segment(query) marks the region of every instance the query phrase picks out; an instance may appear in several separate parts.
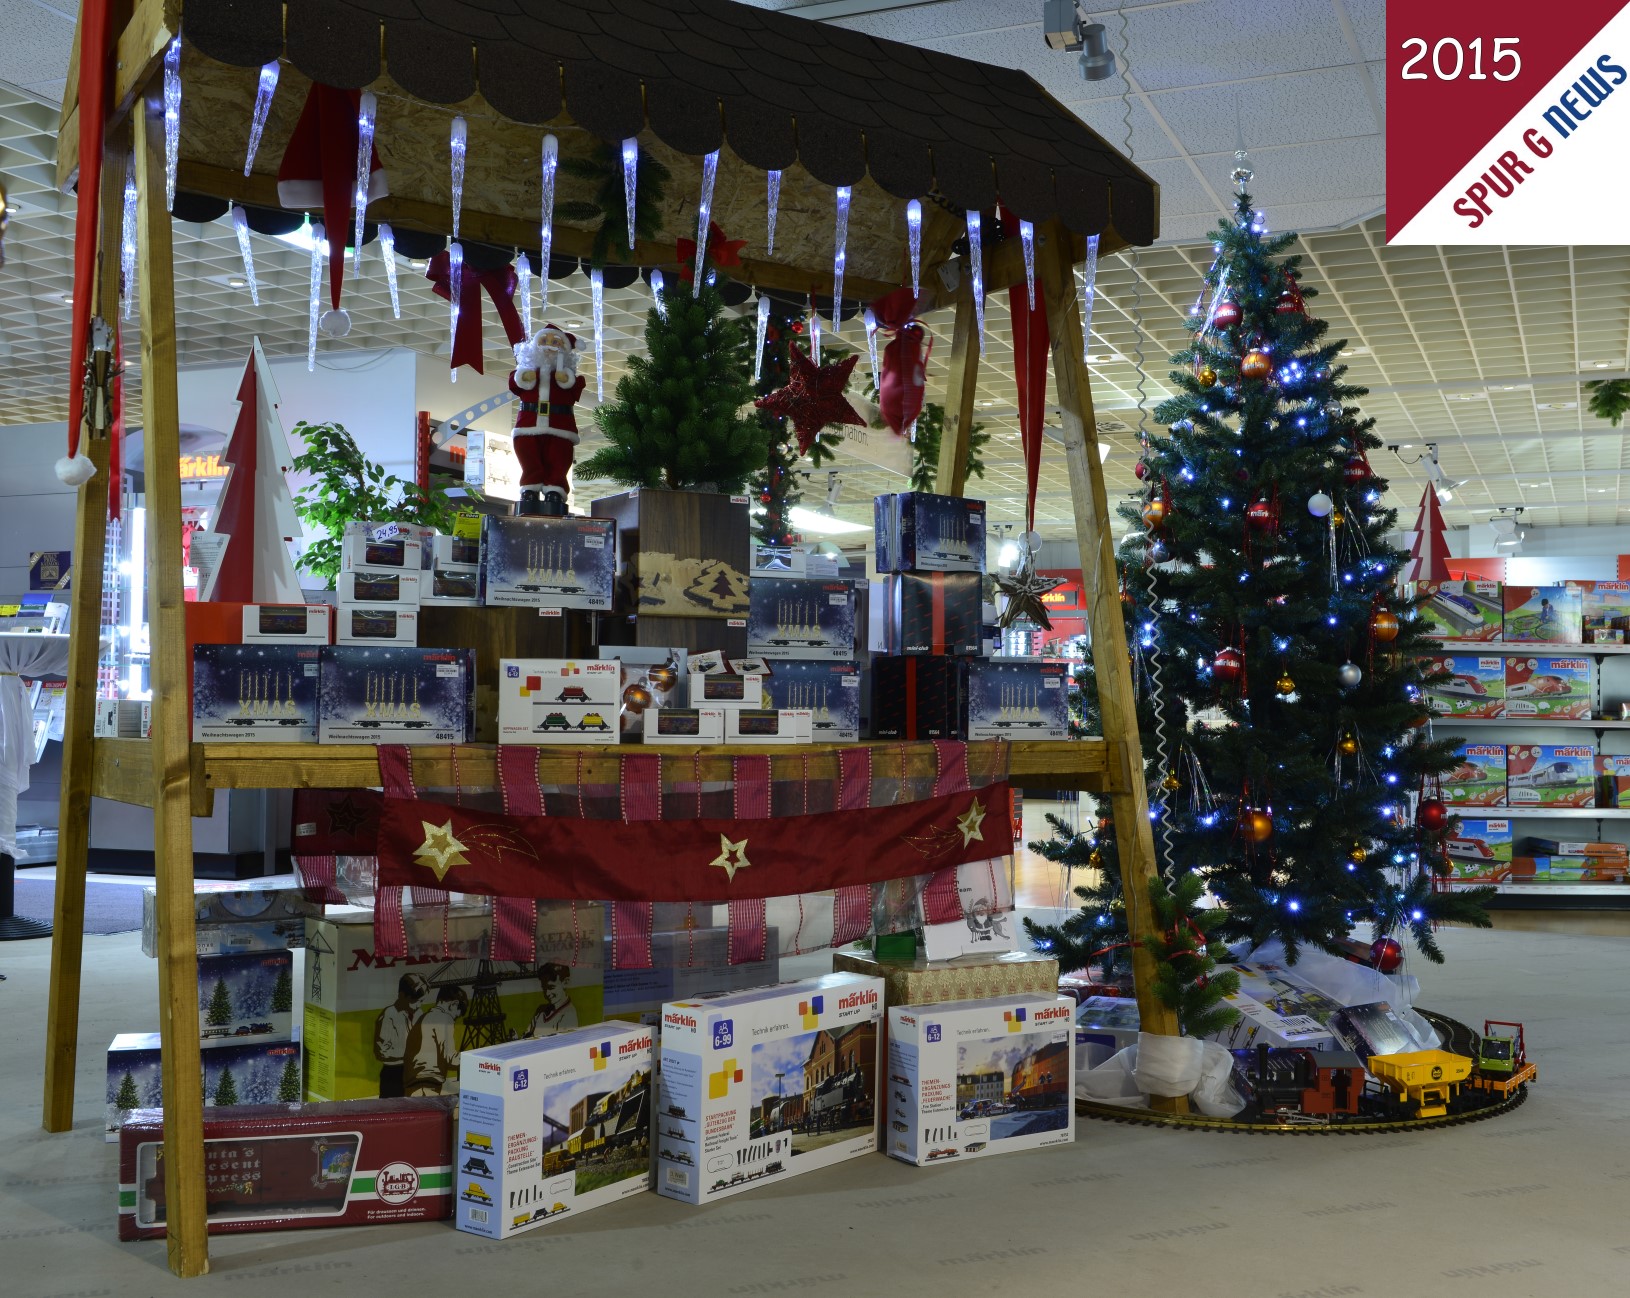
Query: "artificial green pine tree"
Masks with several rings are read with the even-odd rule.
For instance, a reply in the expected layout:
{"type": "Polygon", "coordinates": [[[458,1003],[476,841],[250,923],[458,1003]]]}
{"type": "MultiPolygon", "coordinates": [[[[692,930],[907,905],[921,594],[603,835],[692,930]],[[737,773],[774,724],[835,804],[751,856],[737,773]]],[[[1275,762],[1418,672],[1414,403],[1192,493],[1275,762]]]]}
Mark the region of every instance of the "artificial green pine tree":
{"type": "MultiPolygon", "coordinates": [[[[609,256],[621,261],[630,255],[627,245],[627,215],[623,156],[620,144],[600,143],[589,156],[562,156],[558,167],[563,174],[592,183],[595,187],[592,199],[569,199],[558,202],[553,213],[557,220],[594,225],[595,235],[591,251],[591,265],[605,267],[609,256]]],[[[638,150],[635,166],[636,181],[634,223],[637,238],[654,239],[660,226],[662,208],[670,175],[666,166],[644,148],[638,150]]]]}
{"type": "Polygon", "coordinates": [[[579,478],[605,478],[629,487],[710,490],[739,493],[754,473],[765,467],[767,432],[752,409],[751,340],[741,321],[724,317],[721,296],[705,275],[700,285],[673,284],[666,294],[666,317],[653,306],[646,319],[647,356],[633,356],[611,399],[594,413],[607,444],[576,467],[579,478]]]}
{"type": "MultiPolygon", "coordinates": [[[[766,448],[765,468],[755,481],[762,510],[756,517],[757,534],[761,542],[772,545],[792,544],[800,538],[790,521],[790,510],[800,503],[802,496],[800,475],[795,467],[799,456],[785,418],[760,409],[755,414],[764,432],[766,448]]],[[[766,396],[785,386],[791,376],[787,353],[795,317],[778,302],[771,300],[759,380],[754,389],[757,395],[766,396]]]]}
{"type": "Polygon", "coordinates": [[[1037,950],[1057,958],[1061,974],[1095,966],[1107,981],[1130,975],[1131,958],[1124,897],[1115,840],[1107,820],[1090,832],[1079,832],[1050,811],[1045,817],[1052,830],[1051,839],[1028,842],[1028,849],[1058,865],[1086,872],[1086,881],[1073,887],[1073,895],[1082,903],[1080,908],[1057,925],[1040,924],[1025,916],[1023,926],[1037,950]]]}
{"type": "Polygon", "coordinates": [[[289,969],[284,968],[279,971],[271,997],[270,1012],[275,1013],[287,1013],[292,1011],[293,1002],[292,989],[292,977],[289,969]]]}
{"type": "Polygon", "coordinates": [[[292,1055],[286,1061],[279,1081],[277,1097],[277,1102],[299,1102],[301,1098],[301,1089],[298,1059],[292,1055]]]}
{"type": "Polygon", "coordinates": [[[219,977],[215,983],[207,1013],[207,1023],[211,1026],[222,1026],[231,1023],[235,1017],[231,997],[224,979],[219,977]]]}
{"type": "Polygon", "coordinates": [[[235,1080],[229,1067],[225,1067],[222,1071],[213,1096],[213,1103],[217,1106],[225,1106],[237,1104],[239,1100],[235,1080]]]}
{"type": "MultiPolygon", "coordinates": [[[[912,450],[911,491],[935,492],[940,452],[945,420],[945,408],[940,403],[926,402],[919,415],[912,450]]],[[[983,478],[985,466],[981,456],[992,435],[983,423],[974,422],[970,429],[966,466],[967,479],[983,478]]]]}
{"type": "Polygon", "coordinates": [[[1216,962],[1227,954],[1217,935],[1226,920],[1222,910],[1200,908],[1205,883],[1197,873],[1180,874],[1170,886],[1161,878],[1150,881],[1150,894],[1157,931],[1144,939],[1144,947],[1154,956],[1156,971],[1155,990],[1162,1003],[1176,1012],[1182,1033],[1194,1037],[1207,1037],[1233,1024],[1239,1014],[1222,1000],[1238,991],[1240,975],[1235,971],[1215,972],[1216,962]]]}
{"type": "Polygon", "coordinates": [[[134,1076],[127,1070],[123,1075],[116,1092],[114,1107],[120,1110],[130,1110],[140,1107],[140,1099],[134,1076]]]}

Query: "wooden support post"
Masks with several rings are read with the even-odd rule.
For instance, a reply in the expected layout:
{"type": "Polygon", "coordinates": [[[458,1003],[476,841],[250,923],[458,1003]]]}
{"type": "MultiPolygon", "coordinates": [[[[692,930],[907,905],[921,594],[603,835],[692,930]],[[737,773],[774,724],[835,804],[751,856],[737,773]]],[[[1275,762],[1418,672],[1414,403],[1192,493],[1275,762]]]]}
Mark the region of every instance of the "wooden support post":
{"type": "MultiPolygon", "coordinates": [[[[1141,943],[1155,931],[1149,886],[1158,875],[1125,631],[1088,373],[1086,365],[1068,232],[1054,222],[1038,233],[1037,276],[1045,297],[1065,455],[1082,566],[1104,738],[1111,743],[1123,743],[1128,757],[1127,790],[1110,796],[1117,837],[1140,1020],[1143,1032],[1177,1035],[1177,1015],[1156,996],[1154,959],[1141,943]]],[[[1186,1099],[1152,1098],[1154,1108],[1187,1112],[1186,1099]]]]}
{"type": "Polygon", "coordinates": [[[165,206],[163,118],[153,104],[138,104],[134,117],[138,211],[138,282],[140,291],[152,690],[152,747],[162,1081],[165,1101],[164,1164],[170,1269],[187,1278],[208,1271],[201,1075],[193,886],[190,743],[190,702],[186,688],[176,335],[171,220],[165,206]]]}
{"type": "Polygon", "coordinates": [[[949,380],[935,491],[942,495],[961,496],[965,491],[969,443],[973,421],[980,357],[977,319],[973,297],[971,273],[964,267],[957,293],[949,380]]]}
{"type": "MultiPolygon", "coordinates": [[[[70,594],[71,632],[59,815],[59,831],[44,1078],[43,1128],[53,1132],[69,1131],[73,1123],[83,949],[83,926],[94,751],[94,711],[97,692],[107,520],[109,440],[86,429],[80,445],[96,467],[96,475],[79,489],[70,594]]],[[[99,259],[92,316],[114,322],[119,308],[121,227],[126,145],[123,131],[112,131],[106,136],[99,196],[99,259]]]]}

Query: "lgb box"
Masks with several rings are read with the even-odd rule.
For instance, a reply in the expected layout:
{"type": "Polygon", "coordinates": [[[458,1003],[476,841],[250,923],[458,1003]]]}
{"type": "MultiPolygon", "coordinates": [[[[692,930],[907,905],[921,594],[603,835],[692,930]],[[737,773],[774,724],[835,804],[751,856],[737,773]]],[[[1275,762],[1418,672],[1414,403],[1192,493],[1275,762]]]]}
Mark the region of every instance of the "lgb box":
{"type": "Polygon", "coordinates": [[[1503,606],[1501,582],[1457,580],[1442,582],[1414,582],[1410,588],[1410,596],[1425,599],[1417,612],[1430,636],[1441,641],[1462,641],[1479,642],[1499,640],[1502,630],[1503,606]]]}
{"type": "Polygon", "coordinates": [[[662,1010],[662,1068],[656,1112],[656,1190],[666,1196],[697,1205],[873,1152],[876,1148],[879,1032],[883,1004],[881,979],[847,974],[833,974],[710,999],[672,1002],[662,1010]]]}
{"type": "Polygon", "coordinates": [[[401,744],[464,743],[468,738],[471,684],[469,655],[463,650],[400,647],[335,646],[322,649],[318,738],[321,743],[401,744]]]}
{"type": "Polygon", "coordinates": [[[729,960],[729,931],[723,927],[706,927],[654,932],[652,936],[652,965],[648,968],[613,969],[608,940],[605,956],[605,1009],[608,1016],[623,1017],[660,1010],[666,1002],[738,992],[779,982],[779,929],[771,924],[767,930],[765,959],[732,965],[729,960]]]}
{"type": "Polygon", "coordinates": [[[1459,748],[1460,764],[1442,778],[1442,796],[1451,808],[1500,806],[1506,804],[1507,766],[1506,746],[1502,744],[1464,743],[1459,748]]]}
{"type": "MultiPolygon", "coordinates": [[[[202,1052],[204,1107],[298,1101],[301,1097],[300,1046],[297,1033],[294,1040],[226,1046],[202,1052]]],[[[120,1033],[108,1047],[105,1123],[106,1139],[112,1144],[132,1110],[163,1108],[160,1033],[120,1033]]]]}
{"type": "Polygon", "coordinates": [[[617,552],[615,523],[608,519],[485,516],[482,523],[482,600],[485,605],[601,610],[611,610],[616,574],[617,552]]]}
{"type": "Polygon", "coordinates": [[[984,501],[916,492],[879,495],[874,502],[874,527],[876,560],[878,572],[985,572],[986,505],[984,501]]]}
{"type": "Polygon", "coordinates": [[[748,652],[770,659],[807,659],[848,660],[854,658],[856,625],[855,588],[846,582],[790,578],[783,579],[755,577],[749,581],[748,652]]]}
{"type": "Polygon", "coordinates": [[[390,568],[358,568],[339,572],[336,585],[338,604],[342,605],[389,605],[416,609],[421,601],[421,572],[416,568],[409,570],[390,568]]]}
{"type": "Polygon", "coordinates": [[[291,1038],[293,1023],[293,954],[286,950],[206,957],[197,960],[200,1044],[207,1050],[245,1044],[286,1041],[291,1038]]]}
{"type": "Polygon", "coordinates": [[[1503,588],[1503,639],[1508,642],[1543,642],[1577,644],[1583,641],[1583,610],[1581,590],[1573,585],[1535,587],[1508,585],[1503,588]]]}
{"type": "Polygon", "coordinates": [[[1451,881],[1471,883],[1498,883],[1507,881],[1511,873],[1513,857],[1513,834],[1510,820],[1462,818],[1457,832],[1445,841],[1451,881]]]}
{"type": "Polygon", "coordinates": [[[967,739],[972,740],[995,738],[1068,739],[1069,733],[1067,682],[1069,672],[1065,664],[1040,660],[1008,659],[984,660],[970,660],[967,670],[967,739]]]}
{"type": "Polygon", "coordinates": [[[1591,718],[1596,680],[1596,665],[1593,659],[1566,657],[1516,657],[1506,659],[1505,716],[1526,718],[1587,719],[1591,718]]]}
{"type": "Polygon", "coordinates": [[[1428,682],[1424,688],[1428,706],[1437,715],[1476,718],[1493,718],[1503,715],[1505,704],[1505,661],[1501,656],[1433,656],[1424,660],[1423,667],[1428,676],[1442,675],[1442,679],[1428,682]]]}
{"type": "Polygon", "coordinates": [[[340,911],[308,921],[303,1017],[306,1098],[317,1101],[453,1092],[458,1087],[461,1050],[523,1037],[534,1038],[599,1022],[602,1016],[602,909],[596,904],[539,902],[535,935],[537,959],[525,964],[490,960],[491,917],[479,909],[406,911],[407,957],[386,959],[375,952],[372,911],[340,911]]]}
{"type": "Polygon", "coordinates": [[[327,605],[295,604],[291,605],[245,604],[242,608],[242,643],[323,644],[331,642],[333,609],[327,605]]]}
{"type": "Polygon", "coordinates": [[[889,1009],[886,1153],[917,1166],[1068,1143],[1073,1139],[1075,1002],[1067,998],[1014,997],[889,1009]]]}
{"type": "Polygon", "coordinates": [[[194,648],[192,709],[194,742],[316,742],[318,726],[319,646],[264,644],[226,645],[200,644],[194,648]]]}
{"type": "Polygon", "coordinates": [[[1265,963],[1232,965],[1240,975],[1240,991],[1223,998],[1228,1006],[1241,1014],[1234,1023],[1211,1036],[1230,1050],[1265,1044],[1271,1047],[1298,1047],[1316,1050],[1338,1049],[1334,1034],[1326,1024],[1341,1006],[1334,1000],[1298,981],[1291,971],[1277,964],[1265,963]]]}
{"type": "Polygon", "coordinates": [[[614,659],[502,659],[499,664],[499,692],[498,739],[501,744],[616,744],[620,739],[619,712],[622,689],[620,661],[614,659]]]}
{"type": "Polygon", "coordinates": [[[1077,1074],[1106,1062],[1121,1050],[1137,1044],[1140,1030],[1140,1017],[1136,1000],[1130,997],[1094,995],[1082,998],[1078,1003],[1075,1016],[1074,1055],[1077,1074]]]}
{"type": "Polygon", "coordinates": [[[378,645],[417,646],[419,609],[389,605],[342,604],[336,611],[336,644],[354,646],[378,645]]]}
{"type": "Polygon", "coordinates": [[[460,1065],[464,1079],[457,1124],[455,1225],[461,1230],[499,1240],[646,1191],[650,1177],[650,1108],[654,1037],[650,1027],[609,1022],[543,1039],[513,1042],[465,1051],[460,1065]]]}
{"type": "MultiPolygon", "coordinates": [[[[448,1218],[451,1214],[453,1105],[448,1100],[429,1098],[334,1104],[249,1105],[205,1110],[203,1187],[209,1233],[400,1223],[448,1218]]],[[[161,1112],[141,1111],[132,1114],[120,1132],[118,1234],[124,1240],[164,1237],[167,1220],[161,1112]]]]}
{"type": "Polygon", "coordinates": [[[1590,807],[1595,803],[1595,750],[1593,745],[1522,745],[1510,745],[1508,752],[1508,803],[1513,806],[1540,805],[1562,807],[1590,807]]]}
{"type": "Polygon", "coordinates": [[[860,736],[862,673],[854,663],[844,662],[784,661],[777,664],[774,673],[763,680],[762,691],[767,705],[782,709],[806,709],[811,713],[813,739],[820,742],[856,742],[860,736]]]}

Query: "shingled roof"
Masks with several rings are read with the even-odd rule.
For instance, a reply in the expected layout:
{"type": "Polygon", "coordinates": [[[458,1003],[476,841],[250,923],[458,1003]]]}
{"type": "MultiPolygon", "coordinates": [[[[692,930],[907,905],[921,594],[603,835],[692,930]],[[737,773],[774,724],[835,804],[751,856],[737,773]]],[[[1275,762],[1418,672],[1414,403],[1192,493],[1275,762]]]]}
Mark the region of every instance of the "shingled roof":
{"type": "Polygon", "coordinates": [[[392,79],[411,95],[434,104],[460,104],[478,91],[494,111],[515,122],[541,125],[567,113],[579,126],[610,142],[637,135],[646,128],[679,152],[700,156],[727,143],[746,163],[769,171],[800,163],[818,182],[851,186],[869,174],[882,189],[904,200],[937,191],[955,208],[987,210],[999,202],[1037,224],[1056,216],[1077,233],[1099,233],[1111,225],[1127,243],[1149,244],[1157,233],[1157,191],[1152,181],[1023,73],[726,0],[287,0],[264,0],[185,0],[182,25],[187,42],[220,63],[251,68],[282,57],[313,80],[348,89],[369,86],[387,66],[392,79]]]}

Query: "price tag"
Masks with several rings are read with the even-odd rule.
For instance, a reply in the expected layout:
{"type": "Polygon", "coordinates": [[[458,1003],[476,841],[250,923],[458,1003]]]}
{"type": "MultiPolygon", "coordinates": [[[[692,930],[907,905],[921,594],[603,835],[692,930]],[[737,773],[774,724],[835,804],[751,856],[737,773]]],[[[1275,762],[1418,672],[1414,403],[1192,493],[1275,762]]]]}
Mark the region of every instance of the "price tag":
{"type": "Polygon", "coordinates": [[[456,538],[465,539],[479,540],[481,533],[481,515],[477,513],[460,513],[454,519],[452,535],[456,538]]]}
{"type": "Polygon", "coordinates": [[[401,533],[401,525],[396,522],[387,522],[378,525],[370,530],[369,539],[376,541],[381,541],[393,539],[401,533]]]}

